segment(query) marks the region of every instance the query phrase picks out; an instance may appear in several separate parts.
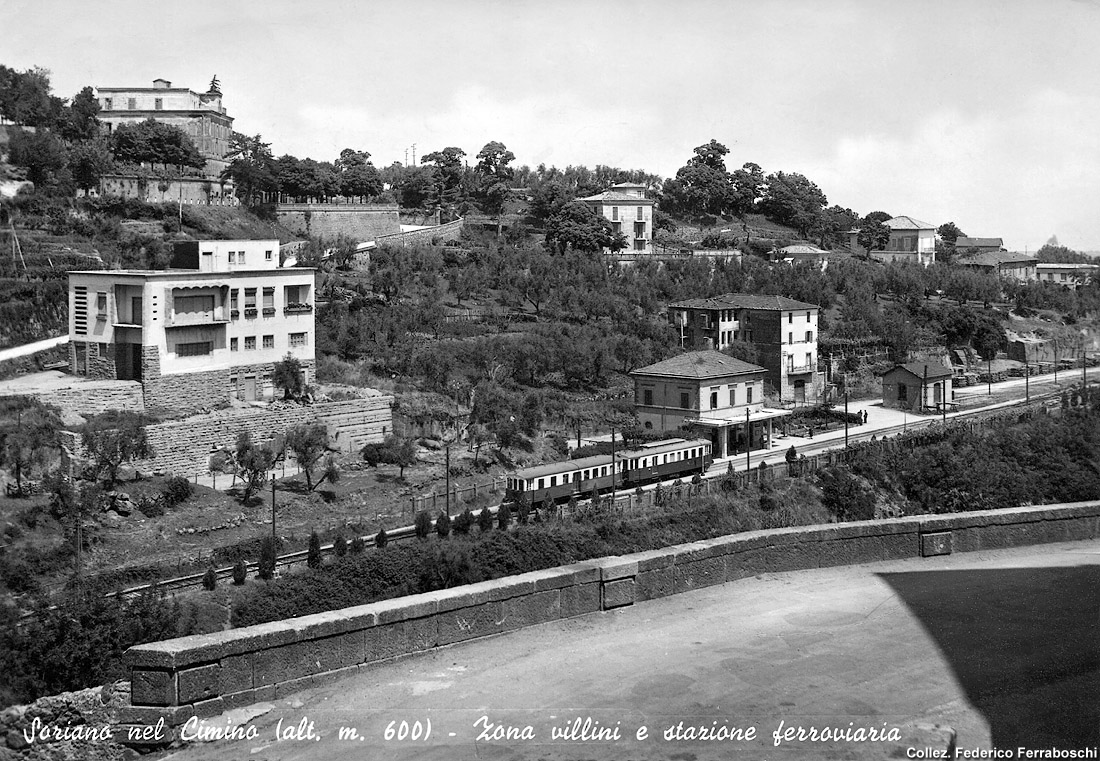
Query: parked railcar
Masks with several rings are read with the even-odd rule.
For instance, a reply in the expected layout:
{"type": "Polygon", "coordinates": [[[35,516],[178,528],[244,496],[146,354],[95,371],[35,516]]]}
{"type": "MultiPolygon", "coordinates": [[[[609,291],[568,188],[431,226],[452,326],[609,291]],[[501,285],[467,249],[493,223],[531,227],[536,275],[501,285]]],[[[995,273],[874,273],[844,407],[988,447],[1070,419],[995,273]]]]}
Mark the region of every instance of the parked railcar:
{"type": "Polygon", "coordinates": [[[650,481],[684,477],[703,472],[713,462],[711,442],[703,439],[689,440],[674,439],[654,443],[616,453],[614,466],[610,454],[590,457],[522,469],[507,477],[506,501],[515,502],[525,495],[531,505],[535,507],[567,500],[571,496],[583,497],[591,495],[593,491],[603,492],[611,489],[613,485],[622,488],[628,486],[633,487],[650,481]]]}
{"type": "Polygon", "coordinates": [[[713,462],[712,444],[709,440],[703,439],[686,440],[677,439],[650,443],[621,453],[624,463],[623,481],[624,485],[634,486],[648,482],[687,477],[697,473],[702,475],[713,462]]]}

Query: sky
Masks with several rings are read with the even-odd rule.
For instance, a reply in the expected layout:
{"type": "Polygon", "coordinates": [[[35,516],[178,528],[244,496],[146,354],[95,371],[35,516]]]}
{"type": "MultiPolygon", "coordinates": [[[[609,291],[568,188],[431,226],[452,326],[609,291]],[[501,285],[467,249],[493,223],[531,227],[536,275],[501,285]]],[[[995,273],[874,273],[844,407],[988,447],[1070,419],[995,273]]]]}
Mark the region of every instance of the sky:
{"type": "Polygon", "coordinates": [[[332,161],[343,147],[369,151],[378,167],[456,145],[473,158],[488,141],[501,141],[517,155],[514,165],[609,165],[672,177],[697,147],[714,138],[729,148],[728,169],[753,161],[766,171],[802,172],[824,191],[831,205],[910,216],[937,226],[951,220],[970,236],[1003,238],[1008,249],[1033,251],[1054,235],[1072,249],[1100,250],[1100,0],[520,0],[296,0],[155,2],[151,0],[3,0],[0,63],[19,69],[38,66],[51,70],[54,93],[69,98],[84,86],[147,87],[159,77],[202,92],[216,74],[237,132],[262,135],[276,153],[332,161]]]}

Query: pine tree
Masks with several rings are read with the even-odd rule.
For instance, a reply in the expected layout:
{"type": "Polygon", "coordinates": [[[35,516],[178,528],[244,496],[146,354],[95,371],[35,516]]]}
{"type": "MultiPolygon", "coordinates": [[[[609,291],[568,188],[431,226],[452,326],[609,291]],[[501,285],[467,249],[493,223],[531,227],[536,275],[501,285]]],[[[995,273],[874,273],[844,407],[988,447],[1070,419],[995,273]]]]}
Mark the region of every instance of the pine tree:
{"type": "Polygon", "coordinates": [[[307,555],[307,566],[312,569],[320,568],[322,564],[322,560],[320,538],[315,530],[310,533],[307,555]]]}

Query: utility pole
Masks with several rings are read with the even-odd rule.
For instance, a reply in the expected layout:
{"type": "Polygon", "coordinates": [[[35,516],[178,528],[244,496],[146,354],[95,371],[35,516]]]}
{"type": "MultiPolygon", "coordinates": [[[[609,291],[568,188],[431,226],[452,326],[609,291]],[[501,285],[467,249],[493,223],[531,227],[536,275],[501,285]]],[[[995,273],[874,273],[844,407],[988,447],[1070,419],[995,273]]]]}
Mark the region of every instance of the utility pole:
{"type": "Polygon", "coordinates": [[[847,449],[849,445],[849,432],[848,405],[849,399],[848,390],[845,389],[845,448],[847,449]]]}
{"type": "Polygon", "coordinates": [[[450,452],[451,442],[448,440],[445,445],[446,459],[445,458],[446,476],[445,481],[446,485],[445,513],[450,518],[451,485],[450,487],[450,452]]]}
{"type": "Polygon", "coordinates": [[[612,470],[611,495],[611,507],[614,508],[616,496],[617,467],[615,447],[615,429],[613,425],[611,428],[612,460],[611,466],[612,470]]]}
{"type": "Polygon", "coordinates": [[[271,509],[272,511],[272,531],[273,549],[277,552],[276,519],[276,512],[275,471],[273,465],[272,476],[271,509]]]}
{"type": "Polygon", "coordinates": [[[750,413],[749,409],[746,409],[746,430],[745,434],[746,456],[746,472],[751,471],[751,441],[750,418],[750,413]]]}
{"type": "Polygon", "coordinates": [[[1025,401],[1030,402],[1029,381],[1030,371],[1029,364],[1025,358],[1025,401]]]}
{"type": "Polygon", "coordinates": [[[991,364],[992,356],[987,361],[987,395],[991,396],[991,383],[992,379],[991,364]]]}

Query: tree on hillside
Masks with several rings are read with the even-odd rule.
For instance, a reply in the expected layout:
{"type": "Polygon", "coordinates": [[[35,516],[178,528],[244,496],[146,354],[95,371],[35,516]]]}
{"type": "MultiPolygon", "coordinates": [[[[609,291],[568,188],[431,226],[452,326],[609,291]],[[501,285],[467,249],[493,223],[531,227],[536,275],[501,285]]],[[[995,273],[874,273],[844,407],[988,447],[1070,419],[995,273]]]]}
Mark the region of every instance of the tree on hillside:
{"type": "Polygon", "coordinates": [[[20,72],[0,64],[0,115],[15,124],[34,127],[51,128],[56,125],[62,112],[63,100],[51,95],[50,74],[49,70],[37,67],[20,72]]]}
{"type": "Polygon", "coordinates": [[[721,350],[722,353],[739,360],[752,364],[759,365],[759,354],[756,344],[745,341],[733,341],[721,350]]]}
{"type": "Polygon", "coordinates": [[[458,203],[463,198],[466,169],[463,161],[466,155],[462,149],[452,146],[448,146],[442,150],[429,153],[421,157],[421,163],[430,166],[434,169],[433,174],[436,185],[434,196],[436,203],[441,207],[447,207],[458,203]]]}
{"type": "Polygon", "coordinates": [[[326,481],[335,482],[339,480],[340,472],[335,459],[330,452],[330,442],[327,427],[316,423],[308,423],[291,427],[287,432],[286,445],[293,454],[306,479],[308,491],[313,491],[326,481]],[[320,466],[320,477],[314,480],[314,470],[320,466]]]}
{"type": "Polygon", "coordinates": [[[341,151],[340,156],[335,163],[335,167],[340,175],[340,194],[346,197],[364,199],[376,196],[382,192],[383,188],[381,177],[377,169],[369,160],[371,153],[364,151],[357,151],[349,147],[341,151]]]}
{"type": "Polygon", "coordinates": [[[1062,245],[1047,243],[1037,251],[1035,257],[1038,262],[1055,263],[1083,263],[1096,264],[1096,260],[1086,254],[1082,254],[1074,250],[1062,245]]]}
{"type": "Polygon", "coordinates": [[[696,147],[692,158],[678,170],[675,177],[666,181],[662,188],[662,205],[670,212],[678,212],[700,217],[705,214],[720,215],[728,211],[734,198],[734,189],[723,158],[729,151],[725,146],[712,139],[709,143],[696,147]]]}
{"type": "Polygon", "coordinates": [[[70,150],[68,160],[69,168],[74,183],[77,188],[88,191],[99,187],[102,176],[110,171],[114,165],[108,142],[103,138],[76,143],[70,150]]]}
{"type": "Polygon", "coordinates": [[[743,217],[747,214],[755,211],[757,204],[762,197],[766,186],[766,179],[762,168],[753,162],[744,163],[743,167],[730,173],[730,181],[732,185],[731,200],[731,209],[734,214],[743,217]]]}
{"type": "Polygon", "coordinates": [[[86,86],[74,97],[69,105],[63,109],[58,126],[63,138],[72,142],[88,141],[97,138],[100,134],[101,124],[97,117],[100,110],[99,102],[90,86],[86,86]]]}
{"type": "Polygon", "coordinates": [[[1005,332],[1000,323],[987,316],[983,315],[979,318],[973,334],[972,343],[983,360],[990,361],[995,358],[998,351],[1004,348],[1007,340],[1005,332]]]}
{"type": "Polygon", "coordinates": [[[200,169],[207,163],[184,130],[172,125],[150,118],[140,123],[120,125],[111,135],[112,152],[117,160],[126,163],[160,165],[166,167],[173,166],[178,168],[189,167],[200,169]]]}
{"type": "Polygon", "coordinates": [[[229,160],[229,165],[220,174],[223,180],[230,179],[235,183],[237,196],[246,206],[252,206],[259,201],[266,200],[267,195],[276,192],[278,188],[275,160],[270,149],[270,143],[264,142],[261,135],[248,136],[233,131],[230,140],[230,149],[225,158],[229,160]]]}
{"type": "Polygon", "coordinates": [[[946,222],[939,227],[936,231],[937,236],[936,247],[936,260],[946,263],[952,263],[956,254],[956,242],[959,237],[965,237],[965,233],[958,228],[954,222],[946,222]]]}
{"type": "Polygon", "coordinates": [[[840,245],[848,245],[848,232],[858,227],[859,223],[859,216],[850,209],[834,205],[823,210],[818,228],[819,236],[819,245],[823,248],[831,249],[840,245]]]}
{"type": "Polygon", "coordinates": [[[857,244],[870,253],[874,251],[884,251],[890,243],[891,229],[876,216],[871,216],[882,212],[874,212],[860,222],[856,239],[857,244]]]}
{"type": "Polygon", "coordinates": [[[58,410],[31,397],[8,396],[0,398],[0,464],[8,469],[15,478],[18,491],[22,493],[23,479],[32,475],[35,470],[45,468],[51,456],[59,451],[60,443],[59,433],[62,425],[58,410]]]}
{"type": "Polygon", "coordinates": [[[399,467],[399,478],[404,479],[404,469],[416,464],[416,447],[412,440],[390,435],[383,442],[364,445],[361,452],[362,459],[371,467],[376,467],[380,464],[391,464],[399,467]]]}
{"type": "Polygon", "coordinates": [[[272,380],[274,387],[283,389],[284,395],[284,400],[298,399],[304,391],[305,387],[302,375],[302,366],[300,360],[288,352],[282,360],[273,364],[272,380]]]}
{"type": "Polygon", "coordinates": [[[234,459],[236,467],[236,475],[242,480],[242,489],[239,500],[246,505],[251,499],[263,486],[266,481],[269,472],[273,469],[276,457],[274,452],[268,445],[258,445],[253,442],[250,433],[242,430],[238,435],[235,448],[234,459]]]}
{"type": "Polygon", "coordinates": [[[546,225],[546,246],[551,250],[563,255],[568,250],[596,252],[606,248],[616,252],[626,246],[626,239],[623,234],[615,232],[610,221],[596,212],[583,201],[571,201],[561,207],[559,211],[549,218],[546,225]]]}
{"type": "Polygon", "coordinates": [[[48,129],[42,128],[33,133],[23,130],[16,130],[11,137],[9,145],[9,159],[12,164],[23,167],[27,170],[27,179],[33,182],[37,191],[44,194],[57,195],[69,195],[72,191],[72,176],[68,167],[69,155],[64,142],[48,129]]]}
{"type": "Polygon", "coordinates": [[[803,238],[808,238],[810,229],[815,229],[819,224],[822,210],[827,204],[827,197],[814,183],[801,174],[777,172],[766,177],[767,187],[759,204],[759,211],[774,221],[795,228],[803,238]]]}
{"type": "Polygon", "coordinates": [[[513,170],[508,166],[516,157],[503,143],[493,141],[486,144],[477,155],[478,163],[474,170],[478,183],[476,198],[483,212],[490,216],[495,216],[497,220],[497,236],[501,236],[503,211],[510,194],[510,186],[513,176],[513,170]]]}
{"type": "Polygon", "coordinates": [[[91,465],[95,479],[103,478],[109,485],[115,484],[121,465],[134,460],[151,458],[156,454],[147,439],[146,428],[147,420],[143,414],[129,411],[109,411],[89,419],[82,428],[82,443],[91,465]]]}
{"type": "Polygon", "coordinates": [[[574,200],[575,192],[563,181],[559,179],[552,179],[541,184],[534,190],[529,208],[531,216],[540,223],[545,222],[560,211],[562,207],[574,200]]]}

